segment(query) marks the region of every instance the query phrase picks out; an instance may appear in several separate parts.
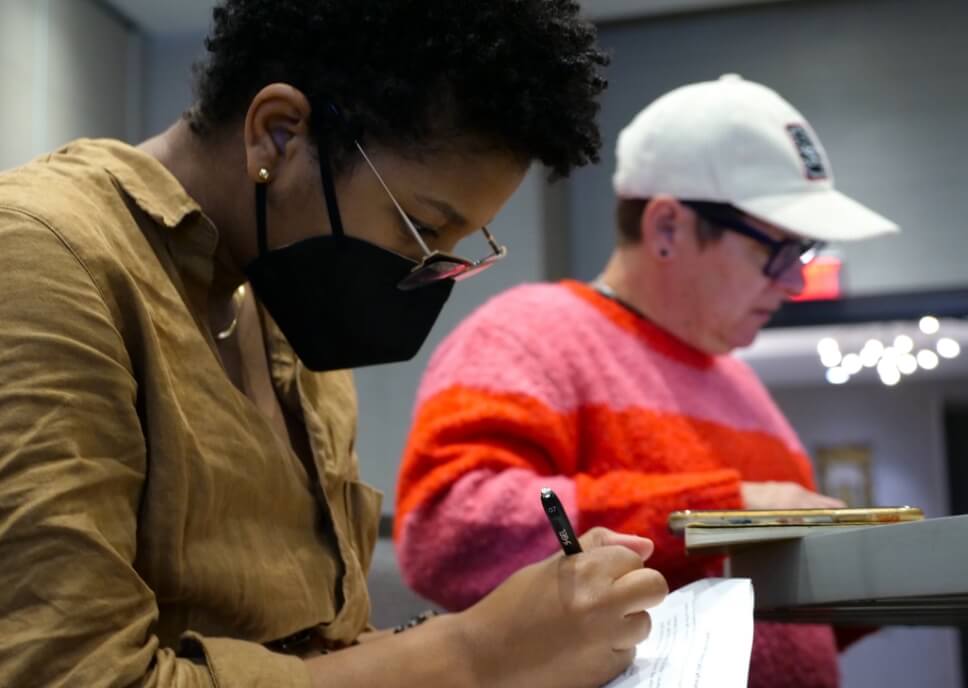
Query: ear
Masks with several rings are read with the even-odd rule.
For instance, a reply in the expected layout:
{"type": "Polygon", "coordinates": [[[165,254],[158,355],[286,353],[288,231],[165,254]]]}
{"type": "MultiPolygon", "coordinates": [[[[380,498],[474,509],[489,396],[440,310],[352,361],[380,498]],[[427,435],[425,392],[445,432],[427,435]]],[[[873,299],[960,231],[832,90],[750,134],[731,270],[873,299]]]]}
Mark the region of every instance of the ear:
{"type": "Polygon", "coordinates": [[[641,217],[641,225],[642,247],[656,260],[664,261],[672,259],[682,249],[687,233],[686,228],[687,224],[686,209],[674,197],[667,195],[655,195],[646,206],[641,217]]]}
{"type": "Polygon", "coordinates": [[[277,174],[279,168],[293,156],[295,148],[290,144],[298,140],[308,138],[311,108],[307,98],[301,91],[287,84],[275,83],[265,87],[255,95],[247,112],[244,125],[244,142],[246,150],[246,164],[248,177],[254,182],[260,180],[260,170],[265,169],[270,173],[270,179],[277,174]]]}

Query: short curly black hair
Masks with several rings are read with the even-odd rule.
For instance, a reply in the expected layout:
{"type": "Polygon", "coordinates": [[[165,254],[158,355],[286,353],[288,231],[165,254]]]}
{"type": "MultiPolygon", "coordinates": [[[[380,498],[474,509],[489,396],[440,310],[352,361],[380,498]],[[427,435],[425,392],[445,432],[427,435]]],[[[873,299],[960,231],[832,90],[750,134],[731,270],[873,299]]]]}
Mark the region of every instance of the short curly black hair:
{"type": "MultiPolygon", "coordinates": [[[[209,55],[196,66],[196,103],[186,115],[194,132],[203,135],[243,117],[252,98],[267,84],[285,81],[304,92],[315,113],[327,111],[330,102],[342,110],[346,120],[368,140],[417,153],[442,148],[463,141],[500,149],[527,160],[538,160],[563,177],[575,167],[597,161],[601,140],[597,123],[598,97],[606,85],[601,71],[609,60],[596,46],[595,27],[579,16],[579,3],[572,0],[223,0],[213,9],[214,24],[205,44],[209,55]]],[[[329,137],[329,152],[338,167],[350,150],[352,137],[329,137]]],[[[327,124],[314,117],[313,133],[317,140],[327,124]]]]}

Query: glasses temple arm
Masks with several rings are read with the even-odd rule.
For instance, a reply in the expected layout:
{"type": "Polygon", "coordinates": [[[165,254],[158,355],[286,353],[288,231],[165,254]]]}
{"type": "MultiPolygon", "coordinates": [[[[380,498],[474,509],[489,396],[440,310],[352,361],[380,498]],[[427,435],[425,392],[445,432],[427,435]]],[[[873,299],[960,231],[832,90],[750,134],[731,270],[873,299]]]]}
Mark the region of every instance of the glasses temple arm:
{"type": "Polygon", "coordinates": [[[420,234],[413,224],[392,193],[382,177],[375,167],[359,142],[360,141],[353,141],[356,147],[362,156],[364,160],[379,182],[387,194],[409,230],[419,245],[426,256],[430,256],[432,253],[420,234]]]}
{"type": "Polygon", "coordinates": [[[496,240],[485,225],[481,229],[488,243],[495,254],[502,254],[506,252],[506,248],[498,244],[496,240]]]}

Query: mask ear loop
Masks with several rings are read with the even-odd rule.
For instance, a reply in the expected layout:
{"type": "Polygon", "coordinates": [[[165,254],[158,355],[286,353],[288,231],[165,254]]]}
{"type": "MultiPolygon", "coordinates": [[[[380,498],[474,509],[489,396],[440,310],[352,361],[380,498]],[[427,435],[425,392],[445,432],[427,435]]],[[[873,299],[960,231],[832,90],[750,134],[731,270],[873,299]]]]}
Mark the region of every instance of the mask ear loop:
{"type": "Polygon", "coordinates": [[[320,139],[317,145],[317,152],[319,163],[319,168],[332,234],[342,238],[344,233],[332,171],[328,147],[323,139],[320,139]]]}
{"type": "Polygon", "coordinates": [[[257,238],[259,254],[260,258],[268,252],[267,241],[267,190],[268,184],[265,182],[257,182],[255,190],[256,213],[257,227],[257,238]]]}
{"type": "MultiPolygon", "coordinates": [[[[344,233],[331,165],[328,147],[324,139],[320,138],[317,147],[320,175],[332,232],[334,236],[343,237],[344,233]]],[[[260,257],[268,253],[267,230],[267,179],[256,183],[255,195],[257,228],[257,242],[260,257]]],[[[341,120],[341,114],[335,105],[329,105],[329,115],[337,121],[341,120]]]]}
{"type": "MultiPolygon", "coordinates": [[[[333,235],[341,237],[345,235],[338,207],[338,202],[327,148],[321,141],[318,147],[319,166],[324,195],[333,235]]],[[[268,252],[267,231],[267,192],[268,182],[260,181],[255,184],[255,194],[257,229],[257,244],[260,258],[268,252]]]]}

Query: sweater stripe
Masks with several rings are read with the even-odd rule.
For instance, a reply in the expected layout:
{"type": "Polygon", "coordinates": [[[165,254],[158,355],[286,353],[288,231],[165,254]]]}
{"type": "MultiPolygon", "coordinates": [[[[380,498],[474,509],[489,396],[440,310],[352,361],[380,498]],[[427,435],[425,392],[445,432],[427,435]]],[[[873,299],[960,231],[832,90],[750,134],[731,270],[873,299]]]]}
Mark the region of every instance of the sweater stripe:
{"type": "MultiPolygon", "coordinates": [[[[585,474],[595,478],[616,471],[644,474],[673,483],[680,474],[728,470],[738,471],[747,480],[786,480],[813,487],[810,463],[801,455],[791,455],[785,443],[767,432],[744,430],[683,415],[639,408],[617,411],[606,406],[588,405],[573,413],[561,413],[531,397],[517,394],[497,394],[456,386],[438,394],[421,407],[411,435],[400,484],[397,511],[402,517],[421,503],[435,498],[464,474],[482,468],[495,469],[524,468],[544,476],[585,474]]],[[[611,493],[612,499],[622,499],[622,490],[611,493]]]]}
{"type": "Polygon", "coordinates": [[[640,324],[636,333],[625,320],[631,314],[596,293],[584,297],[573,288],[535,288],[527,300],[501,299],[494,307],[455,331],[431,362],[417,397],[418,408],[447,388],[466,387],[496,394],[517,394],[531,397],[560,413],[576,412],[584,406],[608,406],[618,412],[640,408],[645,401],[651,410],[684,416],[741,429],[777,433],[792,451],[801,451],[798,439],[782,417],[773,408],[761,385],[743,363],[732,357],[705,357],[699,354],[691,355],[685,345],[640,324]],[[563,341],[548,330],[548,336],[534,337],[516,327],[534,322],[533,312],[566,312],[595,336],[563,341]],[[488,352],[519,346],[525,340],[528,348],[515,360],[496,366],[488,352]],[[568,363],[560,367],[546,369],[543,376],[528,374],[535,361],[563,360],[568,363]],[[664,344],[663,352],[651,347],[656,340],[664,344]],[[597,371],[593,374],[570,375],[572,371],[597,371]],[[589,298],[605,301],[597,308],[589,298]],[[677,354],[668,353],[677,345],[677,354]]]}

